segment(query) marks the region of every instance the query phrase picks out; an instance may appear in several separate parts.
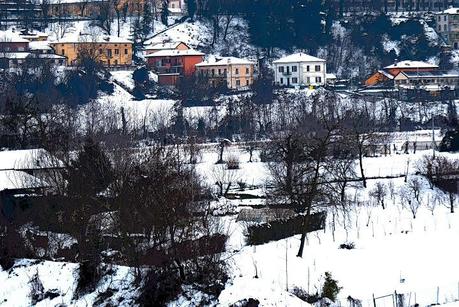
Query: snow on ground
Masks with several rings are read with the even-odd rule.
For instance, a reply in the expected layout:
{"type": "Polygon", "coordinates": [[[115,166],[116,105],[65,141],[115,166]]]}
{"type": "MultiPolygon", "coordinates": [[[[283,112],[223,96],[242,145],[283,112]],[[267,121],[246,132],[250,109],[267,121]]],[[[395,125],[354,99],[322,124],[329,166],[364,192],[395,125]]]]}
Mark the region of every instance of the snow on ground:
{"type": "Polygon", "coordinates": [[[40,262],[36,261],[23,260],[16,262],[14,269],[10,271],[2,271],[0,268],[0,306],[5,307],[20,307],[31,306],[30,296],[31,288],[30,280],[36,273],[43,285],[44,292],[50,291],[60,295],[52,299],[48,298],[39,302],[34,306],[55,306],[60,305],[83,306],[94,306],[97,295],[102,293],[109,289],[115,290],[111,299],[114,304],[121,306],[132,306],[135,291],[132,287],[133,276],[128,267],[113,267],[114,273],[103,278],[97,287],[96,291],[80,297],[75,297],[76,280],[75,278],[78,274],[78,265],[71,263],[44,261],[40,262]]]}
{"type": "MultiPolygon", "coordinates": [[[[396,293],[406,293],[406,299],[415,300],[423,306],[437,302],[437,290],[439,303],[451,302],[459,299],[459,267],[452,258],[459,253],[459,248],[456,243],[459,232],[459,213],[451,214],[446,206],[438,205],[433,214],[426,208],[426,202],[431,203],[434,196],[442,192],[429,189],[425,181],[422,196],[422,205],[415,220],[407,208],[402,207],[397,196],[387,201],[385,210],[370,204],[368,193],[378,180],[370,180],[367,189],[349,189],[350,197],[356,197],[361,204],[345,217],[338,214],[334,232],[329,212],[326,230],[308,234],[308,240],[303,259],[296,257],[299,244],[299,236],[258,246],[244,246],[244,229],[244,225],[240,223],[231,224],[229,249],[233,254],[230,261],[233,280],[219,297],[222,307],[248,297],[260,299],[261,306],[284,305],[289,295],[285,289],[297,286],[312,292],[320,291],[321,280],[325,272],[329,271],[342,288],[339,298],[343,306],[348,296],[362,300],[363,306],[369,306],[373,304],[372,298],[373,294],[377,297],[396,293]],[[351,250],[338,249],[339,245],[346,242],[353,242],[357,248],[351,250]]],[[[387,175],[406,172],[407,161],[412,161],[408,166],[409,175],[414,173],[416,161],[429,152],[424,151],[414,154],[372,158],[365,158],[367,176],[387,175]]],[[[403,178],[382,181],[387,184],[391,181],[396,192],[405,184],[403,178]]],[[[458,155],[446,154],[458,159],[458,155]]],[[[378,305],[385,300],[379,299],[378,305]]],[[[300,306],[292,302],[293,306],[300,306]]]]}
{"type": "MultiPolygon", "coordinates": [[[[132,129],[140,129],[144,127],[148,129],[153,129],[169,125],[173,114],[171,110],[177,101],[164,99],[147,99],[139,101],[134,100],[133,96],[118,85],[114,83],[114,93],[110,94],[101,94],[96,101],[87,105],[82,108],[83,116],[86,120],[92,120],[95,116],[94,125],[98,124],[97,118],[113,118],[112,122],[117,128],[121,128],[122,123],[121,118],[121,110],[123,109],[127,124],[132,129]]],[[[105,127],[99,127],[102,129],[105,127]]]]}
{"type": "Polygon", "coordinates": [[[133,71],[131,70],[122,70],[120,71],[112,71],[111,74],[113,77],[113,79],[129,89],[129,90],[133,90],[135,85],[134,86],[134,81],[132,77],[133,75],[133,71]]]}

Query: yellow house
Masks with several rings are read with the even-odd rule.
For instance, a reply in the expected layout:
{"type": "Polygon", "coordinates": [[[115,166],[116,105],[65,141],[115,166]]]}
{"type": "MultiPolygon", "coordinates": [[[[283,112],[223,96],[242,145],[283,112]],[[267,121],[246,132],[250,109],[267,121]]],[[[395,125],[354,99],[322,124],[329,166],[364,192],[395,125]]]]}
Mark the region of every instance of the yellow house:
{"type": "Polygon", "coordinates": [[[80,57],[83,54],[94,59],[99,62],[108,67],[113,67],[132,66],[132,42],[128,40],[113,36],[109,36],[87,39],[81,35],[79,40],[72,40],[70,39],[54,42],[50,44],[55,51],[56,54],[64,56],[67,58],[67,65],[77,65],[80,57]]]}
{"type": "Polygon", "coordinates": [[[233,57],[225,57],[221,58],[216,58],[202,62],[196,65],[196,70],[199,75],[209,78],[210,84],[213,86],[217,86],[225,82],[229,89],[240,90],[246,89],[253,84],[254,80],[255,63],[251,61],[244,59],[233,57]]]}

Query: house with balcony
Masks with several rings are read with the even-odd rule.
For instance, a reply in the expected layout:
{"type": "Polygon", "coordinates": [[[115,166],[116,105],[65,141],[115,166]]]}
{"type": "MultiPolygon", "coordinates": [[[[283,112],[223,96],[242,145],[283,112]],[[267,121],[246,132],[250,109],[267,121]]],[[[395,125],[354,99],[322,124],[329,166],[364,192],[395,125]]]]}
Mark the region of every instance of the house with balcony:
{"type": "Polygon", "coordinates": [[[438,32],[442,37],[446,43],[455,49],[459,49],[459,8],[449,8],[435,15],[437,33],[438,32]]]}
{"type": "Polygon", "coordinates": [[[437,65],[426,62],[420,61],[416,61],[404,60],[385,67],[383,69],[379,70],[366,79],[364,83],[367,86],[371,86],[384,85],[393,86],[395,77],[402,72],[431,72],[436,71],[440,68],[437,65]]]}
{"type": "Polygon", "coordinates": [[[233,57],[218,57],[209,59],[196,65],[197,74],[208,78],[210,85],[216,87],[223,85],[232,90],[239,90],[248,89],[253,84],[254,80],[255,62],[244,59],[233,57]]]}
{"type": "Polygon", "coordinates": [[[296,53],[277,60],[273,62],[275,71],[274,76],[275,85],[286,87],[307,86],[322,86],[326,84],[326,60],[302,53],[296,53]]]}
{"type": "Polygon", "coordinates": [[[150,54],[145,55],[149,68],[158,75],[158,83],[161,85],[169,85],[174,86],[181,78],[193,76],[196,70],[196,64],[201,63],[204,59],[204,53],[191,49],[185,50],[163,50],[150,54]]]}

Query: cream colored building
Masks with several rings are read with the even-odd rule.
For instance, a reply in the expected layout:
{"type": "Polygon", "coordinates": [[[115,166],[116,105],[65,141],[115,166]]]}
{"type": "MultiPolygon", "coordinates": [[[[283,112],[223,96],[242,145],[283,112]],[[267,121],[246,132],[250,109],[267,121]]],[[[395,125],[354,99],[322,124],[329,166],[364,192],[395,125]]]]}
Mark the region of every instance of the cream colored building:
{"type": "Polygon", "coordinates": [[[95,38],[86,37],[83,35],[77,40],[68,39],[56,42],[53,42],[49,45],[54,49],[56,54],[64,56],[67,58],[67,65],[77,65],[80,55],[84,53],[103,64],[104,66],[111,67],[132,66],[132,42],[118,37],[110,36],[95,38]]]}
{"type": "Polygon", "coordinates": [[[249,88],[254,83],[255,64],[254,62],[244,59],[233,57],[225,57],[221,58],[216,58],[205,61],[196,65],[197,74],[203,76],[208,77],[212,86],[217,86],[225,82],[229,89],[241,90],[249,88]]]}

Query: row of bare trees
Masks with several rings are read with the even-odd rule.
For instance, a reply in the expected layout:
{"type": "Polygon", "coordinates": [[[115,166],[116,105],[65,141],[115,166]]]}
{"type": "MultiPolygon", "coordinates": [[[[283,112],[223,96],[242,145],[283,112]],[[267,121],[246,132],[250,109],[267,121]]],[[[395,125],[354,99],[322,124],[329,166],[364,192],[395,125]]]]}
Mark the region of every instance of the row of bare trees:
{"type": "Polygon", "coordinates": [[[119,143],[113,148],[96,141],[92,138],[88,138],[79,144],[76,152],[63,148],[59,148],[39,158],[52,166],[43,171],[40,177],[45,187],[42,194],[27,200],[27,210],[18,208],[13,220],[3,222],[1,226],[7,229],[0,241],[0,251],[10,259],[18,257],[47,258],[55,259],[61,257],[68,261],[80,262],[78,289],[79,294],[94,291],[98,281],[103,276],[105,266],[101,263],[122,264],[132,267],[136,282],[146,287],[140,299],[157,301],[173,299],[180,291],[182,284],[196,284],[206,293],[216,295],[221,291],[226,280],[225,265],[218,255],[224,250],[226,238],[210,211],[211,193],[178,147],[156,146],[135,150],[129,145],[119,143]],[[44,244],[45,253],[33,254],[38,250],[34,244],[37,240],[29,240],[21,236],[21,229],[47,237],[46,242],[51,241],[50,233],[69,235],[74,243],[72,249],[56,250],[44,244]],[[159,287],[163,281],[167,285],[161,294],[149,287],[159,287]],[[153,275],[165,278],[149,285],[147,281],[153,275]],[[18,240],[25,243],[21,246],[11,245],[12,240],[18,240]],[[111,257],[103,257],[109,249],[111,257]]]}

